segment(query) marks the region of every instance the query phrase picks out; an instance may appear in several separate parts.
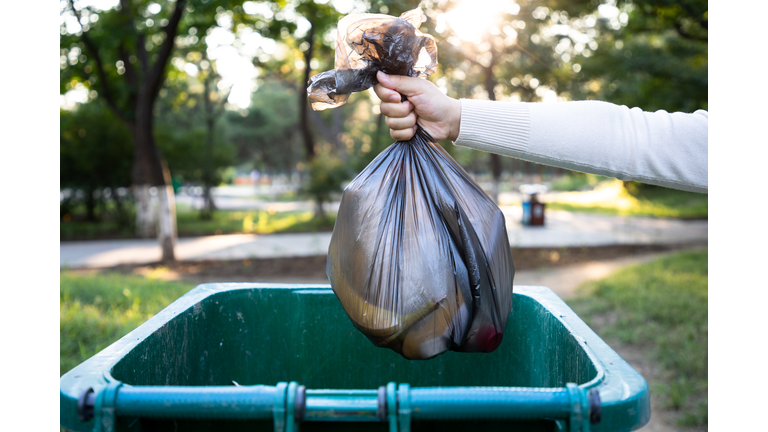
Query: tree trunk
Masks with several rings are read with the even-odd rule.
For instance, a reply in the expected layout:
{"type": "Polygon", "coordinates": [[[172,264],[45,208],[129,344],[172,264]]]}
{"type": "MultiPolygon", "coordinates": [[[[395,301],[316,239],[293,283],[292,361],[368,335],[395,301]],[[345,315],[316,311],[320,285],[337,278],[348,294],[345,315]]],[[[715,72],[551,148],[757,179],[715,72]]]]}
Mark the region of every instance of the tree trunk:
{"type": "Polygon", "coordinates": [[[334,147],[336,152],[342,152],[342,157],[346,157],[346,153],[340,140],[340,136],[342,131],[342,112],[341,108],[337,108],[331,110],[332,125],[331,126],[332,143],[334,147]]]}
{"type": "Polygon", "coordinates": [[[299,100],[301,134],[303,139],[307,161],[311,161],[315,157],[314,142],[310,128],[309,115],[308,111],[309,107],[307,96],[307,90],[311,69],[311,63],[313,51],[313,40],[315,32],[314,25],[311,25],[308,35],[306,39],[309,45],[308,49],[304,52],[305,68],[303,80],[299,88],[299,92],[298,96],[299,100]]]}
{"type": "Polygon", "coordinates": [[[490,155],[490,164],[493,177],[492,192],[492,198],[497,205],[499,204],[500,181],[502,170],[502,163],[501,158],[498,154],[492,153],[490,155]]]}
{"type": "MultiPolygon", "coordinates": [[[[492,175],[492,188],[491,197],[496,204],[499,205],[499,200],[500,180],[502,172],[502,165],[501,158],[498,154],[492,153],[490,155],[490,164],[492,175]]],[[[494,101],[495,99],[495,94],[494,89],[496,82],[494,78],[492,69],[495,62],[495,55],[492,55],[490,66],[485,69],[485,87],[488,94],[489,100],[494,101]]]]}
{"type": "Polygon", "coordinates": [[[156,216],[155,205],[153,205],[152,198],[150,194],[150,186],[146,184],[142,185],[134,185],[132,189],[136,207],[136,231],[138,236],[142,238],[152,238],[155,234],[156,216]]]}
{"type": "Polygon", "coordinates": [[[175,213],[175,199],[167,166],[164,169],[159,152],[154,142],[153,131],[152,101],[146,90],[142,87],[137,101],[136,116],[136,121],[134,129],[134,156],[133,173],[134,190],[138,191],[136,223],[138,235],[145,237],[154,230],[155,220],[159,221],[157,233],[162,250],[162,261],[175,261],[174,247],[176,240],[175,213]],[[155,219],[149,200],[148,188],[156,186],[157,191],[159,210],[159,219],[155,219]],[[146,195],[142,189],[147,189],[146,195]]]}
{"type": "Polygon", "coordinates": [[[200,215],[201,219],[208,220],[212,219],[214,206],[211,194],[211,189],[213,181],[213,169],[212,164],[214,140],[214,115],[212,103],[210,99],[210,88],[211,72],[208,72],[204,80],[204,107],[206,115],[206,125],[207,129],[206,144],[206,155],[204,163],[203,184],[204,192],[203,196],[204,200],[200,215]]]}
{"type": "Polygon", "coordinates": [[[87,213],[87,221],[91,222],[95,222],[97,220],[96,215],[96,203],[97,201],[95,197],[95,190],[89,189],[85,189],[85,201],[87,213]]]}
{"type": "Polygon", "coordinates": [[[175,203],[175,197],[172,184],[164,186],[158,186],[159,215],[158,234],[158,238],[162,251],[162,261],[166,262],[175,260],[175,255],[174,250],[177,237],[175,203]]]}
{"type": "Polygon", "coordinates": [[[314,218],[317,219],[321,220],[325,218],[325,213],[323,207],[323,202],[317,199],[315,201],[315,213],[314,218]]]}

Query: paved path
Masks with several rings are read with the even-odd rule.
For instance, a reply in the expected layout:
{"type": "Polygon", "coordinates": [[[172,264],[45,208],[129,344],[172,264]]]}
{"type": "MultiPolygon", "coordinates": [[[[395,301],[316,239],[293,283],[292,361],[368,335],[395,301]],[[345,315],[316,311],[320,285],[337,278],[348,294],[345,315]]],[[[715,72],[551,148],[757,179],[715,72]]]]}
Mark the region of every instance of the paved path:
{"type": "MultiPolygon", "coordinates": [[[[546,211],[546,227],[524,227],[519,224],[521,207],[503,206],[502,210],[506,217],[510,245],[514,247],[570,247],[636,244],[701,244],[707,241],[708,221],[686,221],[648,218],[632,218],[557,211],[546,211]]],[[[332,235],[328,233],[275,234],[266,235],[244,234],[180,238],[176,250],[177,258],[181,260],[220,260],[325,255],[332,235]]],[[[137,240],[117,240],[66,242],[60,242],[60,267],[106,267],[122,264],[136,264],[160,261],[161,254],[157,241],[153,239],[137,240]]]]}

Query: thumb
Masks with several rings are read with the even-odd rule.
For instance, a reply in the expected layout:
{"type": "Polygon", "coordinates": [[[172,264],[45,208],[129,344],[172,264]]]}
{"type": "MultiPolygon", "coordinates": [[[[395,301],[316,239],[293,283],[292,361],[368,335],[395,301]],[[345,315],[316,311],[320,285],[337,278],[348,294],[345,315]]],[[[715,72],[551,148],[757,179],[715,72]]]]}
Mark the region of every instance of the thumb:
{"type": "Polygon", "coordinates": [[[419,78],[397,75],[388,75],[378,70],[377,75],[377,79],[382,86],[389,89],[394,90],[406,96],[409,96],[421,93],[422,86],[428,83],[424,80],[419,78]]]}

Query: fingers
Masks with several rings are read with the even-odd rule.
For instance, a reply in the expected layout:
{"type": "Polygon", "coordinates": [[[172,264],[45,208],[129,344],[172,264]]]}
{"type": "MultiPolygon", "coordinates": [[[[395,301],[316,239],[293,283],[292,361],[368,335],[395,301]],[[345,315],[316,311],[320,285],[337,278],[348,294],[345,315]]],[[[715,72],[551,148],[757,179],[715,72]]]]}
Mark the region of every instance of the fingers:
{"type": "Polygon", "coordinates": [[[403,102],[393,103],[386,103],[382,102],[380,106],[381,113],[388,117],[403,118],[409,115],[413,110],[413,105],[408,101],[403,102]]]}
{"type": "Polygon", "coordinates": [[[389,89],[385,87],[380,84],[377,84],[373,87],[376,94],[382,102],[400,102],[401,98],[400,94],[397,91],[389,89]]]}
{"type": "Polygon", "coordinates": [[[417,126],[412,126],[414,127],[410,128],[399,130],[390,129],[390,134],[393,139],[400,141],[406,141],[413,137],[416,131],[417,126]]]}
{"type": "Polygon", "coordinates": [[[416,95],[425,92],[431,84],[426,80],[419,78],[395,75],[388,75],[380,71],[377,74],[377,79],[382,86],[387,89],[397,91],[395,92],[409,96],[416,95]]]}
{"type": "Polygon", "coordinates": [[[402,118],[386,117],[386,121],[387,125],[390,129],[395,130],[412,129],[416,125],[417,119],[416,114],[412,112],[406,116],[402,118]]]}

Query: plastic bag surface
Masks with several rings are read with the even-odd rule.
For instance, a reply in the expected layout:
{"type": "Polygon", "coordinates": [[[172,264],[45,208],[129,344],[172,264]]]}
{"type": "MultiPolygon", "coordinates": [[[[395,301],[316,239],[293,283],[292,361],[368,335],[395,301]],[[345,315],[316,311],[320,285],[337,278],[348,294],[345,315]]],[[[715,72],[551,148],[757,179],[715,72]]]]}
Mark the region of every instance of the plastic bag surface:
{"type": "Polygon", "coordinates": [[[507,318],[511,312],[514,269],[503,213],[487,195],[428,133],[420,128],[411,140],[392,144],[364,169],[344,190],[328,253],[327,275],[333,289],[355,326],[377,346],[390,348],[409,359],[429,359],[448,350],[471,352],[492,352],[501,342],[507,318]]]}
{"type": "Polygon", "coordinates": [[[363,91],[377,84],[376,72],[380,70],[388,74],[425,77],[435,72],[437,67],[437,49],[435,39],[430,35],[421,33],[418,29],[424,19],[424,14],[419,8],[404,13],[399,17],[382,14],[353,14],[345,16],[338,22],[335,55],[335,69],[311,76],[307,92],[313,110],[321,110],[338,107],[347,102],[350,93],[363,91]]]}

